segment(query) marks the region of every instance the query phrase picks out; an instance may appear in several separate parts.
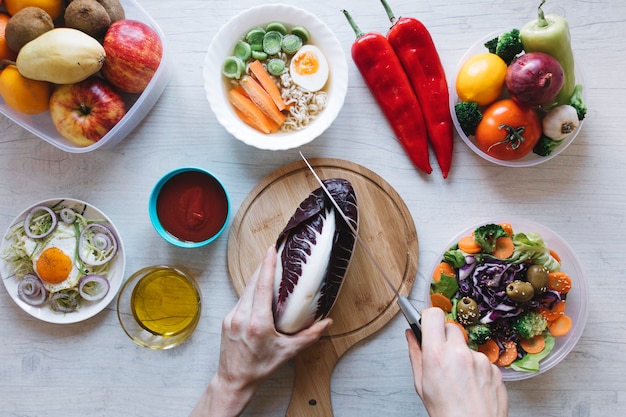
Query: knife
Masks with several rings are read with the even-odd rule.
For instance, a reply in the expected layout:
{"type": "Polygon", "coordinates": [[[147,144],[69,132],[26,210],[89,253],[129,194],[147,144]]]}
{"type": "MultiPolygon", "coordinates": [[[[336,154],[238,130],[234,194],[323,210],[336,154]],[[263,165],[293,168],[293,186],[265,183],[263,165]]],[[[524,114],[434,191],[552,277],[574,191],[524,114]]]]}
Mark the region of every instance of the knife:
{"type": "Polygon", "coordinates": [[[421,344],[421,315],[414,305],[404,296],[399,293],[391,281],[382,267],[374,257],[372,252],[367,244],[359,235],[356,230],[320,178],[301,151],[299,152],[301,157],[321,187],[324,192],[329,198],[335,208],[351,231],[374,265],[383,277],[396,296],[398,305],[419,343],[421,344]]]}

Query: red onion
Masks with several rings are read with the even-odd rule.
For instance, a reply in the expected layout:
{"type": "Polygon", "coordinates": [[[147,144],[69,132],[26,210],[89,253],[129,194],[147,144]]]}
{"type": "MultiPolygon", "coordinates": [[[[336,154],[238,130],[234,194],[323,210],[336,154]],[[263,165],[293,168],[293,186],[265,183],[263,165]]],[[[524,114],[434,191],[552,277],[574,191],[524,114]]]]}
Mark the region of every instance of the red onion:
{"type": "Polygon", "coordinates": [[[529,52],[515,59],[508,67],[505,78],[505,85],[512,99],[521,104],[527,106],[539,106],[550,102],[556,98],[564,83],[564,75],[563,68],[557,60],[548,54],[540,52],[529,52]]]}
{"type": "MultiPolygon", "coordinates": [[[[24,220],[24,231],[27,236],[33,239],[42,238],[46,237],[54,231],[58,222],[57,217],[53,210],[45,206],[37,206],[28,213],[24,220]],[[43,218],[37,216],[43,212],[45,217],[50,217],[50,221],[51,223],[47,229],[38,234],[33,231],[31,227],[34,223],[37,226],[45,225],[43,218]]],[[[39,227],[34,228],[38,229],[39,227]]]]}
{"type": "Polygon", "coordinates": [[[77,290],[71,290],[67,291],[53,293],[50,297],[50,305],[51,309],[57,312],[67,313],[76,311],[78,309],[80,296],[77,290]]]}
{"type": "Polygon", "coordinates": [[[97,274],[90,274],[82,277],[79,282],[78,287],[79,292],[82,298],[88,301],[96,301],[102,299],[108,292],[110,287],[108,279],[105,276],[97,274]]]}
{"type": "Polygon", "coordinates": [[[92,223],[83,229],[80,236],[78,252],[81,259],[84,263],[95,266],[103,265],[110,261],[117,253],[118,243],[114,232],[106,225],[98,223],[92,223]]]}
{"type": "Polygon", "coordinates": [[[45,302],[48,296],[48,292],[39,278],[33,274],[27,274],[19,281],[17,289],[19,298],[26,303],[32,306],[40,306],[45,302]]]}
{"type": "Polygon", "coordinates": [[[76,212],[70,208],[64,208],[60,211],[59,216],[64,223],[66,223],[71,224],[75,222],[76,218],[76,212]]]}

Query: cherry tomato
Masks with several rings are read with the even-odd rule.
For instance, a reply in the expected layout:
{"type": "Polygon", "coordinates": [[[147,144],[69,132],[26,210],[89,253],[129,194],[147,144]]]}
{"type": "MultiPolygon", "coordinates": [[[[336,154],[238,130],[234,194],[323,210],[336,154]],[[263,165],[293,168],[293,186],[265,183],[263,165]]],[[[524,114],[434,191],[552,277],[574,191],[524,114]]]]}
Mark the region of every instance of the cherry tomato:
{"type": "Polygon", "coordinates": [[[475,55],[466,60],[459,70],[456,81],[456,90],[460,101],[472,101],[477,103],[481,106],[487,105],[495,101],[500,95],[502,91],[505,79],[507,68],[506,64],[498,55],[488,52],[484,52],[475,55]]]}
{"type": "Polygon", "coordinates": [[[511,99],[504,99],[491,104],[483,113],[483,118],[475,131],[476,144],[483,152],[497,159],[504,160],[515,160],[521,158],[530,153],[540,138],[542,133],[541,121],[537,113],[534,109],[518,104],[511,99]]]}

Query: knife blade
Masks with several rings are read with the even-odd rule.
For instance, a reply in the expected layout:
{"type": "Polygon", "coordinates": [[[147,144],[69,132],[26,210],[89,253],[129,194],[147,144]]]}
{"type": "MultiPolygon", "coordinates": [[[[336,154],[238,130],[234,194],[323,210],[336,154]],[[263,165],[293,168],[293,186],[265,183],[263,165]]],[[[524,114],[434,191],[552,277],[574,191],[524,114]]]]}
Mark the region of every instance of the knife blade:
{"type": "Polygon", "coordinates": [[[377,261],[367,243],[363,240],[349,220],[321,179],[300,150],[299,154],[321,187],[324,192],[330,200],[340,216],[354,235],[356,239],[364,250],[370,260],[383,277],[396,296],[397,302],[403,314],[419,343],[421,344],[421,315],[414,305],[404,296],[399,293],[382,267],[377,261]]]}

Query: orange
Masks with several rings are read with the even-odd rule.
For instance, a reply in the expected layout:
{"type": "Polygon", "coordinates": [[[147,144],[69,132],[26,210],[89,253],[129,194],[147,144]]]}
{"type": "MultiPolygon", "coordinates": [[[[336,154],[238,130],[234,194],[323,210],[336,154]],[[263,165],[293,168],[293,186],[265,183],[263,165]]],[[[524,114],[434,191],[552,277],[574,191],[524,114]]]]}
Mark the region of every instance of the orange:
{"type": "Polygon", "coordinates": [[[13,61],[16,59],[16,53],[9,48],[6,42],[5,32],[6,26],[10,18],[8,14],[0,12],[0,60],[7,59],[13,61]]]}
{"type": "Polygon", "coordinates": [[[35,81],[22,76],[15,65],[9,65],[0,72],[0,95],[9,106],[20,112],[28,114],[39,114],[49,109],[49,101],[52,91],[52,84],[44,81],[35,81]]]}
{"type": "Polygon", "coordinates": [[[13,15],[24,8],[29,6],[38,7],[46,11],[54,21],[61,16],[64,10],[64,0],[4,0],[5,8],[10,15],[13,15]]]}

